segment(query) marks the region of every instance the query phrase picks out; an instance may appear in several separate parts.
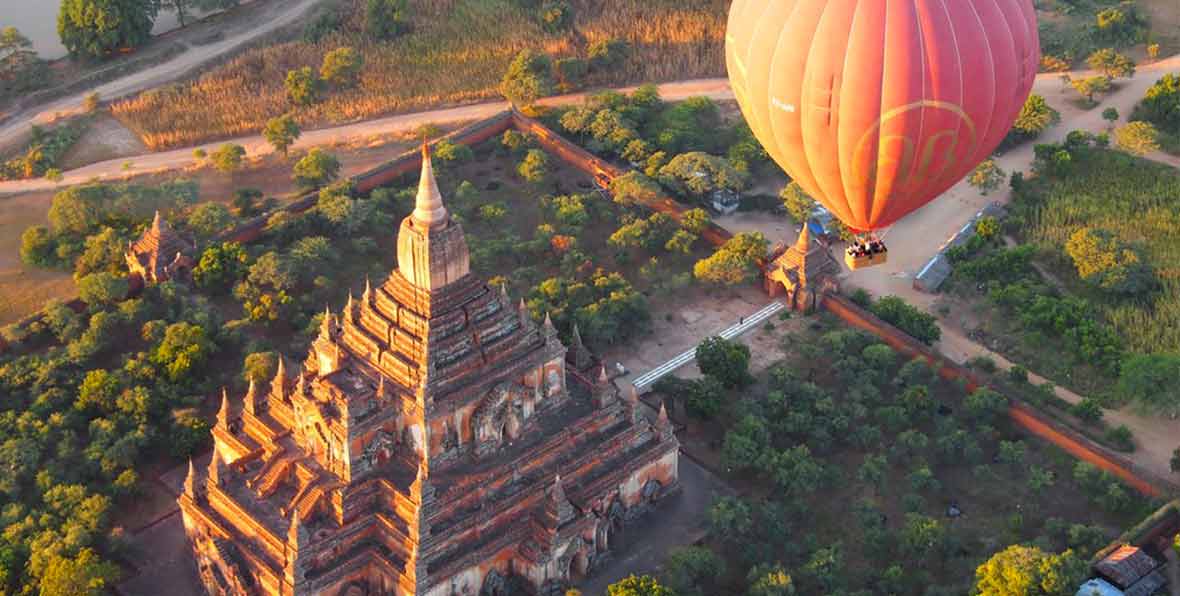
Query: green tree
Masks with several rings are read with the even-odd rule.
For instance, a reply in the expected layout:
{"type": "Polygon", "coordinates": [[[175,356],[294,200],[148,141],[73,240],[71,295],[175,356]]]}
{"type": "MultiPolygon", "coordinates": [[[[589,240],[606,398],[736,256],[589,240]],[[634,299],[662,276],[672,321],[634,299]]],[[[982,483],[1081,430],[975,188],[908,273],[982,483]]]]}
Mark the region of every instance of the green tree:
{"type": "Polygon", "coordinates": [[[1170,73],[1162,77],[1148,89],[1140,104],[1136,106],[1130,119],[1147,121],[1152,123],[1160,129],[1168,132],[1173,135],[1180,134],[1180,74],[1170,73]]]}
{"type": "Polygon", "coordinates": [[[320,79],[340,88],[347,87],[355,84],[363,64],[363,60],[360,54],[354,49],[350,47],[340,47],[326,53],[323,59],[320,72],[320,79]]]}
{"type": "Polygon", "coordinates": [[[716,379],[709,376],[687,382],[683,388],[683,393],[686,411],[695,418],[706,420],[714,418],[721,410],[725,393],[724,386],[716,379]]]}
{"type": "Polygon", "coordinates": [[[1141,354],[1130,357],[1123,363],[1117,386],[1119,394],[1132,402],[1143,411],[1158,415],[1167,415],[1174,418],[1180,415],[1180,390],[1173,381],[1180,373],[1180,355],[1174,354],[1162,353],[1160,354],[1141,354]]]}
{"type": "Polygon", "coordinates": [[[735,285],[755,280],[760,273],[759,261],[767,256],[768,242],[760,232],[740,233],[729,240],[712,255],[699,261],[694,265],[693,274],[696,279],[710,283],[729,285],[735,285]]]}
{"type": "Polygon", "coordinates": [[[708,548],[696,546],[674,548],[669,554],[665,564],[670,586],[677,596],[704,596],[714,594],[715,581],[724,575],[726,566],[724,561],[708,548]]]}
{"type": "Polygon", "coordinates": [[[548,157],[546,153],[539,149],[530,149],[526,154],[524,158],[518,166],[517,170],[520,176],[525,180],[531,183],[539,185],[545,181],[548,175],[549,163],[548,157]]]}
{"type": "Polygon", "coordinates": [[[980,190],[984,196],[1000,187],[1003,182],[1006,178],[1006,174],[996,163],[993,159],[987,159],[979,164],[968,177],[968,183],[972,186],[980,190]]]}
{"type": "Polygon", "coordinates": [[[241,168],[246,152],[245,148],[240,145],[231,143],[227,143],[222,145],[210,155],[210,159],[214,167],[218,170],[225,173],[231,173],[241,168]]]}
{"type": "Polygon", "coordinates": [[[127,297],[129,285],[127,277],[123,275],[106,272],[98,272],[86,275],[78,280],[78,288],[79,296],[84,302],[93,307],[101,307],[119,302],[127,297]]]}
{"type": "Polygon", "coordinates": [[[293,179],[301,188],[319,188],[336,179],[339,175],[341,166],[339,160],[333,155],[318,148],[313,148],[302,158],[296,163],[293,169],[293,179]]]}
{"type": "Polygon", "coordinates": [[[407,13],[407,0],[367,0],[365,14],[365,30],[368,35],[378,40],[390,40],[407,31],[409,27],[409,19],[407,13]]]}
{"type": "Polygon", "coordinates": [[[620,67],[627,57],[630,49],[629,44],[623,40],[611,38],[603,39],[590,43],[587,48],[587,54],[592,68],[596,70],[606,70],[620,67]]]}
{"type": "Polygon", "coordinates": [[[693,234],[700,234],[707,228],[710,223],[710,218],[708,214],[704,209],[698,208],[694,208],[682,213],[681,223],[681,227],[686,231],[693,234]]]}
{"type": "Polygon", "coordinates": [[[703,374],[711,376],[719,380],[725,387],[734,388],[746,385],[753,380],[748,371],[750,358],[750,348],[739,341],[726,340],[717,336],[707,338],[698,345],[695,354],[698,367],[703,374]]]}
{"type": "Polygon", "coordinates": [[[237,281],[242,277],[246,270],[248,262],[248,255],[239,243],[228,242],[211,246],[204,251],[192,273],[194,282],[204,290],[216,293],[225,293],[237,281]]]}
{"type": "Polygon", "coordinates": [[[1094,94],[1106,92],[1111,88],[1111,79],[1104,75],[1099,75],[1091,77],[1074,79],[1070,83],[1077,92],[1089,102],[1094,103],[1094,94]]]}
{"type": "Polygon", "coordinates": [[[99,58],[104,57],[119,49],[136,47],[149,39],[154,19],[157,13],[157,4],[152,0],[63,0],[58,16],[57,30],[62,43],[73,56],[88,58],[99,58]]]}
{"type": "Polygon", "coordinates": [[[540,12],[540,18],[543,28],[550,33],[557,33],[568,30],[573,26],[574,14],[572,9],[568,3],[562,0],[545,0],[540,12]]]}
{"type": "Polygon", "coordinates": [[[746,188],[749,182],[749,176],[738,171],[724,158],[697,151],[678,155],[660,169],[659,180],[665,186],[684,196],[702,197],[719,190],[738,192],[746,188]]]}
{"type": "Polygon", "coordinates": [[[234,221],[234,217],[222,203],[206,202],[196,207],[189,216],[188,221],[189,227],[200,237],[206,239],[211,238],[229,229],[234,221]]]}
{"type": "Polygon", "coordinates": [[[907,513],[906,522],[901,534],[903,549],[915,560],[923,560],[938,553],[943,549],[946,539],[946,529],[937,519],[914,513],[907,513]]]}
{"type": "Polygon", "coordinates": [[[248,354],[245,358],[242,372],[244,379],[248,382],[252,381],[260,385],[268,382],[274,378],[277,365],[277,356],[275,352],[266,351],[248,354]]]}
{"type": "Polygon", "coordinates": [[[750,505],[739,497],[726,496],[715,499],[709,511],[710,529],[719,537],[731,543],[738,543],[744,541],[753,528],[753,519],[750,505]]]}
{"type": "Polygon", "coordinates": [[[533,104],[538,99],[552,93],[551,62],[547,55],[526,49],[521,51],[510,64],[501,81],[500,88],[501,94],[516,106],[521,107],[533,104]]]}
{"type": "Polygon", "coordinates": [[[1018,132],[1023,138],[1033,138],[1060,121],[1060,114],[1047,103],[1043,96],[1036,94],[1031,94],[1024,104],[1013,126],[1014,131],[1018,132]]]}
{"type": "Polygon", "coordinates": [[[40,596],[101,596],[113,588],[120,575],[118,566],[113,563],[102,560],[91,548],[82,548],[74,558],[52,555],[40,579],[40,596]]]}
{"type": "Polygon", "coordinates": [[[285,114],[269,120],[262,131],[264,138],[279,152],[286,156],[290,148],[301,135],[301,130],[292,114],[285,114]]]}
{"type": "Polygon", "coordinates": [[[1104,109],[1102,113],[1102,118],[1112,124],[1120,118],[1119,111],[1114,107],[1109,107],[1104,109]]]}
{"type": "Polygon", "coordinates": [[[1065,252],[1072,260],[1080,278],[1098,288],[1112,293],[1130,296],[1140,295],[1153,289],[1156,285],[1155,274],[1150,266],[1136,248],[1126,245],[1108,231],[1083,227],[1072,233],[1065,245],[1065,252]]]}
{"type": "Polygon", "coordinates": [[[55,257],[57,245],[56,239],[46,226],[31,226],[24,231],[21,238],[20,257],[22,262],[27,265],[42,267],[52,267],[57,261],[55,257]]]}
{"type": "Polygon", "coordinates": [[[88,236],[83,242],[83,251],[74,262],[74,275],[76,279],[91,273],[103,271],[113,273],[126,271],[126,262],[124,256],[126,244],[114,229],[109,227],[104,227],[99,233],[88,236]]]}
{"type": "Polygon", "coordinates": [[[615,178],[611,181],[610,190],[614,201],[624,205],[639,204],[653,205],[664,195],[658,183],[638,171],[630,171],[623,175],[615,178]]]}
{"type": "Polygon", "coordinates": [[[773,564],[761,564],[753,566],[747,575],[747,582],[749,586],[745,596],[795,596],[796,590],[792,578],[780,563],[773,564]]]}
{"type": "Polygon", "coordinates": [[[977,221],[975,227],[976,236],[986,241],[993,241],[998,239],[1001,231],[999,221],[993,216],[984,216],[977,221]]]}
{"type": "Polygon", "coordinates": [[[792,181],[780,191],[780,197],[788,213],[795,222],[805,225],[810,219],[812,214],[815,210],[817,203],[812,197],[807,194],[797,182],[792,181]]]}
{"type": "Polygon", "coordinates": [[[1103,48],[1092,53],[1087,59],[1087,64],[1093,69],[1100,72],[1109,79],[1134,77],[1135,71],[1135,65],[1133,60],[1119,53],[1112,48],[1103,48]]]}
{"type": "Polygon", "coordinates": [[[214,344],[207,336],[203,328],[186,322],[179,322],[168,326],[161,341],[152,352],[151,359],[156,365],[162,368],[169,379],[174,382],[181,382],[186,380],[192,372],[204,365],[214,348],[214,344]]]}
{"type": "Polygon", "coordinates": [[[580,58],[570,57],[556,60],[554,67],[560,82],[559,87],[562,92],[568,92],[580,86],[589,69],[589,62],[580,58]]]}
{"type": "Polygon", "coordinates": [[[47,83],[49,73],[47,65],[38,56],[30,40],[12,26],[0,28],[0,98],[29,91],[47,83]]]}
{"type": "Polygon", "coordinates": [[[295,106],[308,106],[314,103],[317,99],[320,81],[311,67],[304,67],[288,71],[284,84],[288,100],[295,106]]]}
{"type": "Polygon", "coordinates": [[[671,589],[660,584],[655,578],[646,575],[640,576],[631,575],[626,578],[607,586],[607,596],[677,596],[671,589]]]}
{"type": "Polygon", "coordinates": [[[1159,150],[1159,133],[1153,124],[1143,121],[1132,121],[1123,126],[1116,128],[1113,135],[1115,146],[1134,155],[1142,156],[1159,150]]]}
{"type": "Polygon", "coordinates": [[[982,595],[995,596],[1071,596],[1088,575],[1087,565],[1070,550],[1058,555],[1048,553],[1034,546],[1013,545],[994,555],[976,569],[976,592],[982,595]]]}
{"type": "Polygon", "coordinates": [[[887,296],[876,300],[871,309],[873,314],[885,321],[896,326],[920,341],[929,345],[937,341],[941,336],[941,331],[937,323],[937,318],[914,307],[897,296],[887,296]]]}

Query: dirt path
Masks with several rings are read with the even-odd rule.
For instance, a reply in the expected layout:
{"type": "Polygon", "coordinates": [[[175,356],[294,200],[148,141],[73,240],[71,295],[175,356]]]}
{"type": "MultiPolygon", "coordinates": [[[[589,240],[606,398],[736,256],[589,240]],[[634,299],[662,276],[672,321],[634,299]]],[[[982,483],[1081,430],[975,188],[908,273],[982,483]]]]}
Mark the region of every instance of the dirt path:
{"type": "MultiPolygon", "coordinates": [[[[305,131],[292,148],[296,152],[312,147],[352,143],[379,136],[405,133],[425,124],[441,125],[483,119],[508,109],[507,102],[489,102],[416,113],[399,115],[316,130],[305,131]]],[[[131,162],[138,173],[181,169],[195,165],[194,147],[121,157],[87,165],[65,172],[61,183],[54,183],[44,179],[21,180],[0,182],[0,195],[46,190],[96,179],[120,177],[124,174],[123,163],[131,162]]],[[[659,86],[663,99],[674,101],[694,96],[705,96],[720,100],[734,98],[725,79],[706,79],[670,83],[659,86]]],[[[273,149],[259,134],[198,146],[210,152],[224,143],[235,143],[243,146],[249,156],[256,157],[274,153],[273,149]]],[[[592,92],[586,92],[548,98],[539,102],[544,105],[556,106],[580,103],[592,92]]],[[[627,92],[635,88],[629,87],[618,90],[627,92]]],[[[311,3],[317,0],[304,0],[311,3]]]]}
{"type": "Polygon", "coordinates": [[[113,100],[147,89],[159,86],[187,76],[208,63],[226,54],[235,52],[257,38],[290,24],[300,18],[321,0],[298,0],[285,5],[277,4],[277,12],[261,19],[258,26],[206,45],[191,46],[173,59],[66,97],[55,100],[43,105],[27,109],[11,118],[8,122],[0,126],[0,147],[7,147],[20,142],[29,132],[31,124],[43,125],[64,117],[81,112],[84,96],[96,91],[103,100],[113,100]]]}
{"type": "MultiPolygon", "coordinates": [[[[1172,477],[1170,462],[1172,451],[1180,440],[1180,423],[1170,419],[1141,416],[1126,407],[1118,410],[1105,410],[1104,420],[1113,427],[1124,425],[1132,430],[1137,450],[1129,456],[1138,464],[1154,473],[1166,478],[1172,477]]],[[[990,357],[1000,370],[1007,371],[1013,367],[1013,363],[1000,354],[992,351],[968,338],[959,329],[940,323],[942,338],[938,344],[938,350],[955,362],[962,364],[974,357],[990,357]]],[[[1083,400],[1082,396],[1066,388],[1057,386],[1055,394],[1073,405],[1083,400]]],[[[1050,381],[1032,372],[1028,373],[1029,382],[1036,386],[1050,381]]]]}

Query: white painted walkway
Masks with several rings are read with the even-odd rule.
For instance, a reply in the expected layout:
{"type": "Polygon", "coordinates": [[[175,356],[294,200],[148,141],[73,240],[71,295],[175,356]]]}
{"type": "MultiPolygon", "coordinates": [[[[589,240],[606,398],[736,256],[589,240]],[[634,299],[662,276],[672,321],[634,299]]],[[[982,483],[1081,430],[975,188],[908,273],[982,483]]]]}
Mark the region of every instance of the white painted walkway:
{"type": "MultiPolygon", "coordinates": [[[[646,393],[656,381],[694,360],[696,355],[696,347],[684,352],[646,373],[635,378],[633,384],[639,393],[646,393]]],[[[755,327],[785,307],[783,303],[775,301],[736,324],[714,335],[728,340],[738,336],[755,327]]]]}

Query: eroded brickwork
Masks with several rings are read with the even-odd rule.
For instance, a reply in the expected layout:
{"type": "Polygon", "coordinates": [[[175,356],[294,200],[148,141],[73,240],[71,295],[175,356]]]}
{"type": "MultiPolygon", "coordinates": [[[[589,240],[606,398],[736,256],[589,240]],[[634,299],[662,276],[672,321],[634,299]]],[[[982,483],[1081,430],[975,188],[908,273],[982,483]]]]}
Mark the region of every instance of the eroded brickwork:
{"type": "MultiPolygon", "coordinates": [[[[566,372],[567,352],[548,318],[539,326],[521,309],[470,273],[463,232],[442,206],[427,154],[415,212],[403,222],[398,243],[399,266],[381,287],[367,287],[338,314],[328,312],[305,361],[291,375],[283,362],[269,388],[251,386],[235,419],[226,396],[214,430],[215,453],[206,473],[191,469],[179,502],[202,580],[211,594],[322,595],[492,595],[556,592],[606,559],[624,525],[678,487],[678,444],[664,415],[654,426],[642,418],[635,395],[622,396],[601,370],[588,385],[566,372]]],[[[568,358],[584,365],[587,356],[576,352],[568,358]]]]}

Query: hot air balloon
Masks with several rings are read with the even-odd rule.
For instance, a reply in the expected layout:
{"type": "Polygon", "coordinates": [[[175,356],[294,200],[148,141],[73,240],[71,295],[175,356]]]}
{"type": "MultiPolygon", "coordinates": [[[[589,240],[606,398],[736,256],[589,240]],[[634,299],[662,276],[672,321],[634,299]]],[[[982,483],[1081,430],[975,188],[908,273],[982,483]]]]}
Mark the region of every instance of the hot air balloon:
{"type": "Polygon", "coordinates": [[[1038,33],[1032,0],[734,0],[730,9],[726,42],[727,67],[731,86],[750,128],[775,161],[805,190],[859,236],[845,259],[853,269],[884,262],[887,252],[875,234],[947,191],[993,152],[1006,135],[1032,89],[1040,58],[1038,33]]]}

